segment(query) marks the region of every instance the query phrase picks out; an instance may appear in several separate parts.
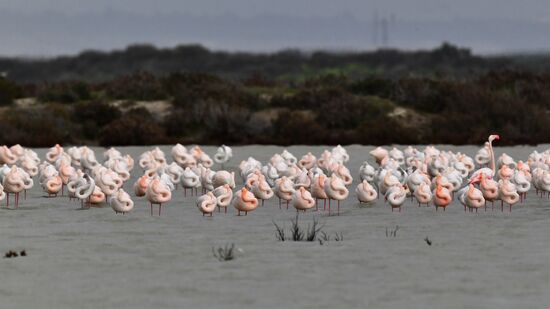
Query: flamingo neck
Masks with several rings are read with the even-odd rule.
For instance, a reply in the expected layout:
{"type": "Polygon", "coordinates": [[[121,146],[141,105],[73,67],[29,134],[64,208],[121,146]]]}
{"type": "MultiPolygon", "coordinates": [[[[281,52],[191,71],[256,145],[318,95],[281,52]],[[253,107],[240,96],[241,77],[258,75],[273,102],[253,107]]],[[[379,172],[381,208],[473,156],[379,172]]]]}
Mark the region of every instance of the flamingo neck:
{"type": "Polygon", "coordinates": [[[496,174],[495,161],[494,153],[492,144],[492,140],[489,140],[489,147],[491,158],[491,163],[490,161],[492,171],[494,176],[496,174]]]}

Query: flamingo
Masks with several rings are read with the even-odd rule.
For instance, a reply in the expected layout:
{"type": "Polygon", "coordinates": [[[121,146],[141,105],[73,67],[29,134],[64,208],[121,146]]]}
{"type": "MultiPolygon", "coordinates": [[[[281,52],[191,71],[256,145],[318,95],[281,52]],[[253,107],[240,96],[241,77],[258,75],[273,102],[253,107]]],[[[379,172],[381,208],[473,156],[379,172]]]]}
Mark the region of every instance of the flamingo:
{"type": "Polygon", "coordinates": [[[281,200],[286,201],[287,205],[287,210],[288,208],[288,202],[293,199],[292,198],[295,191],[293,182],[285,176],[283,176],[275,181],[275,189],[274,191],[277,196],[279,199],[279,208],[281,208],[281,200]]]}
{"type": "Polygon", "coordinates": [[[301,168],[308,170],[309,170],[315,166],[316,162],[316,157],[310,152],[309,151],[306,155],[302,156],[302,158],[298,161],[297,165],[301,168]]]}
{"type": "Polygon", "coordinates": [[[8,147],[4,145],[5,146],[0,147],[0,164],[4,164],[13,165],[17,162],[18,158],[8,147]]]}
{"type": "Polygon", "coordinates": [[[436,211],[437,211],[439,207],[443,208],[444,212],[446,208],[450,203],[451,203],[452,199],[450,192],[450,190],[446,187],[442,186],[438,184],[434,190],[433,199],[436,211]]]}
{"type": "Polygon", "coordinates": [[[225,145],[221,145],[217,150],[216,154],[214,156],[214,161],[219,164],[220,164],[223,169],[223,164],[228,162],[232,157],[233,156],[232,149],[229,147],[225,145]]]}
{"type": "Polygon", "coordinates": [[[159,177],[155,177],[157,178],[152,179],[146,191],[146,198],[150,202],[151,214],[152,217],[153,213],[153,205],[159,205],[159,217],[161,213],[162,204],[170,201],[171,197],[171,191],[169,187],[162,181],[161,181],[159,177]]]}
{"type": "Polygon", "coordinates": [[[261,175],[258,180],[259,181],[254,182],[251,187],[251,191],[257,199],[262,201],[261,202],[262,206],[264,205],[264,201],[270,199],[274,194],[273,190],[271,188],[267,182],[266,183],[265,176],[262,175],[264,174],[259,174],[261,175]]]}
{"type": "Polygon", "coordinates": [[[325,183],[327,178],[325,174],[320,174],[316,176],[315,176],[311,185],[311,191],[312,195],[316,200],[316,204],[319,199],[322,199],[324,204],[324,211],[326,208],[326,201],[328,198],[328,196],[325,190],[325,183]]]}
{"type": "Polygon", "coordinates": [[[470,210],[475,209],[477,210],[478,209],[485,206],[485,199],[482,192],[478,189],[472,184],[469,184],[465,193],[464,198],[465,204],[470,210]]]}
{"type": "Polygon", "coordinates": [[[512,207],[512,205],[516,204],[519,200],[519,195],[516,189],[516,186],[508,179],[501,179],[503,180],[499,180],[499,183],[498,188],[499,186],[498,194],[501,201],[501,211],[503,211],[504,203],[510,204],[509,205],[509,209],[511,213],[512,207]]]}
{"type": "Polygon", "coordinates": [[[489,147],[489,142],[485,142],[484,147],[480,149],[479,150],[475,156],[475,162],[481,166],[483,166],[488,165],[491,159],[491,152],[489,147]]]}
{"type": "Polygon", "coordinates": [[[61,190],[63,183],[61,177],[58,175],[54,175],[43,180],[41,184],[44,190],[48,195],[49,196],[56,196],[61,190]]]}
{"type": "Polygon", "coordinates": [[[337,200],[338,214],[339,216],[340,206],[340,201],[344,200],[348,197],[349,193],[348,189],[347,189],[343,180],[335,175],[326,178],[324,188],[327,195],[329,199],[329,215],[330,213],[330,203],[331,199],[337,200]]]}
{"type": "Polygon", "coordinates": [[[212,159],[198,146],[194,146],[190,151],[193,156],[197,162],[201,164],[205,167],[208,168],[212,167],[213,163],[212,159]]]}
{"type": "Polygon", "coordinates": [[[293,165],[298,163],[298,161],[296,157],[291,153],[285,149],[281,154],[281,156],[287,165],[293,165]]]}
{"type": "MultiPolygon", "coordinates": [[[[91,195],[89,195],[88,200],[90,205],[97,205],[103,203],[106,199],[106,195],[102,192],[100,188],[94,185],[91,195]]],[[[84,194],[83,197],[85,196],[84,194]]]]}
{"type": "Polygon", "coordinates": [[[481,175],[483,174],[488,178],[492,178],[494,177],[496,172],[495,169],[495,161],[493,148],[492,144],[494,140],[498,140],[500,139],[499,135],[490,135],[487,143],[489,155],[490,156],[489,161],[490,168],[481,168],[475,171],[472,175],[469,180],[469,183],[479,183],[481,180],[481,175]]]}
{"type": "Polygon", "coordinates": [[[197,208],[201,211],[203,215],[203,216],[208,213],[211,217],[214,210],[217,206],[217,201],[216,197],[213,192],[207,192],[207,193],[203,195],[198,197],[196,202],[197,208]]]}
{"type": "Polygon", "coordinates": [[[169,176],[170,180],[173,184],[177,184],[181,182],[181,178],[184,172],[183,168],[173,161],[172,163],[166,166],[164,170],[165,173],[169,176]]]}
{"type": "Polygon", "coordinates": [[[184,188],[184,196],[186,196],[187,189],[190,188],[191,190],[191,195],[193,195],[193,190],[199,187],[200,185],[200,177],[192,171],[190,167],[186,167],[182,175],[181,180],[182,187],[184,188]]]}
{"type": "Polygon", "coordinates": [[[105,168],[100,171],[95,180],[98,187],[107,195],[113,195],[118,189],[122,187],[123,183],[122,179],[120,178],[118,174],[111,170],[105,168]]]}
{"type": "Polygon", "coordinates": [[[401,207],[406,199],[407,193],[404,187],[400,184],[392,186],[391,187],[387,189],[385,196],[386,201],[390,204],[393,213],[394,208],[398,208],[400,213],[401,211],[401,207]]]}
{"type": "Polygon", "coordinates": [[[176,145],[172,147],[171,151],[171,155],[174,162],[183,168],[187,167],[188,153],[187,149],[182,145],[178,143],[176,145]]]}
{"type": "Polygon", "coordinates": [[[134,191],[136,196],[141,197],[145,196],[147,188],[148,187],[151,180],[151,176],[150,178],[147,174],[143,175],[137,179],[134,185],[134,191]]]}
{"type": "Polygon", "coordinates": [[[369,182],[370,182],[374,181],[374,178],[376,174],[376,172],[373,166],[372,166],[366,161],[364,161],[362,165],[361,165],[359,169],[359,173],[361,181],[366,180],[369,182]]]}
{"type": "Polygon", "coordinates": [[[422,204],[426,204],[427,205],[432,201],[433,197],[432,190],[431,192],[430,185],[424,182],[416,186],[416,189],[413,191],[414,195],[418,202],[418,207],[422,204]]]}
{"type": "Polygon", "coordinates": [[[498,171],[499,179],[501,180],[506,179],[510,180],[514,175],[514,169],[510,168],[507,164],[503,165],[502,166],[498,171]]]}
{"type": "Polygon", "coordinates": [[[530,189],[531,187],[531,183],[528,179],[527,173],[523,170],[516,170],[512,179],[512,180],[516,186],[517,191],[520,197],[520,201],[523,201],[527,193],[530,189]]]}
{"type": "Polygon", "coordinates": [[[250,210],[251,211],[252,211],[256,209],[258,205],[258,201],[254,195],[244,187],[235,194],[235,198],[233,203],[234,207],[238,210],[238,216],[240,216],[241,211],[244,211],[246,216],[250,210]]]}
{"type": "Polygon", "coordinates": [[[116,214],[120,213],[124,214],[129,212],[133,209],[134,205],[134,203],[131,198],[130,195],[121,188],[119,188],[113,195],[109,196],[108,201],[109,205],[112,207],[116,214]]]}
{"type": "Polygon", "coordinates": [[[212,178],[212,183],[215,188],[228,184],[229,185],[231,189],[235,188],[235,174],[234,172],[230,172],[224,170],[218,171],[217,171],[212,178]]]}
{"type": "Polygon", "coordinates": [[[16,166],[12,166],[7,174],[4,176],[2,184],[3,188],[7,195],[6,203],[6,207],[9,207],[9,194],[12,193],[14,194],[15,198],[14,204],[17,209],[19,202],[19,193],[24,190],[25,186],[22,174],[16,166]]]}
{"type": "MultiPolygon", "coordinates": [[[[84,205],[84,201],[88,200],[90,203],[91,196],[94,192],[95,188],[96,188],[94,179],[89,176],[88,174],[84,174],[82,177],[76,178],[72,180],[67,184],[68,190],[71,194],[72,192],[76,198],[80,199],[82,208],[84,205]]],[[[101,201],[104,197],[100,199],[101,201]]]]}
{"type": "Polygon", "coordinates": [[[498,186],[497,182],[492,179],[488,178],[485,174],[486,173],[481,173],[480,175],[481,179],[479,185],[480,185],[480,189],[486,202],[490,201],[493,206],[494,201],[498,199],[498,186]]]}
{"type": "Polygon", "coordinates": [[[334,168],[333,170],[332,168],[332,174],[338,176],[343,181],[346,186],[351,185],[353,181],[353,179],[349,170],[349,169],[342,164],[336,164],[334,168]]]}
{"type": "Polygon", "coordinates": [[[299,187],[299,189],[295,191],[292,201],[293,206],[295,207],[297,211],[303,210],[304,212],[308,209],[310,209],[314,207],[316,203],[312,196],[310,192],[308,191],[303,187],[299,187]]]}
{"type": "Polygon", "coordinates": [[[64,162],[60,164],[59,169],[59,177],[60,177],[62,181],[61,194],[63,197],[64,193],[64,188],[68,183],[71,176],[76,173],[76,172],[75,168],[70,165],[69,163],[64,162]]]}
{"type": "Polygon", "coordinates": [[[369,203],[377,199],[378,195],[377,191],[376,190],[367,180],[363,180],[362,182],[358,184],[355,191],[358,199],[360,203],[369,203]]]}
{"type": "Polygon", "coordinates": [[[328,167],[329,167],[333,160],[332,157],[332,153],[327,150],[325,150],[317,161],[317,167],[318,167],[324,171],[328,171],[328,167]]]}
{"type": "Polygon", "coordinates": [[[294,183],[295,187],[303,187],[307,189],[309,189],[311,185],[312,181],[308,174],[308,171],[304,169],[294,177],[294,183]]]}
{"type": "Polygon", "coordinates": [[[389,154],[387,150],[381,147],[378,147],[373,150],[369,152],[374,158],[377,164],[382,165],[383,162],[388,158],[389,154]]]}
{"type": "Polygon", "coordinates": [[[57,143],[54,147],[50,148],[48,152],[46,154],[46,158],[49,163],[53,163],[62,155],[63,151],[63,147],[62,147],[58,144],[57,143]]]}
{"type": "Polygon", "coordinates": [[[233,192],[231,187],[229,184],[225,184],[217,187],[213,192],[217,200],[218,212],[222,207],[224,208],[224,212],[227,213],[227,208],[231,202],[231,201],[233,197],[233,192]]]}
{"type": "Polygon", "coordinates": [[[213,178],[215,174],[210,168],[206,168],[201,172],[200,177],[201,186],[203,189],[204,194],[207,191],[212,191],[214,188],[213,182],[213,178]]]}
{"type": "Polygon", "coordinates": [[[339,163],[344,163],[348,162],[350,158],[346,150],[341,145],[337,145],[337,146],[333,148],[331,152],[332,156],[333,159],[339,163]]]}

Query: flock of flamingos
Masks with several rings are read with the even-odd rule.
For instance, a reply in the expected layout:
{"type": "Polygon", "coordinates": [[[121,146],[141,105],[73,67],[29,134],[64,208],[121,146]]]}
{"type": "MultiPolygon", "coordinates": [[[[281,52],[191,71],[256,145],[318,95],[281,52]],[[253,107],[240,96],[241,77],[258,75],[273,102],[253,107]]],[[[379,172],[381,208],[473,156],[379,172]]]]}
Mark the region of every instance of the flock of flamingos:
{"type": "MultiPolygon", "coordinates": [[[[169,164],[165,154],[157,147],[140,155],[138,165],[143,173],[134,184],[133,197],[123,189],[124,183],[130,179],[135,160],[112,147],[103,153],[104,160],[101,164],[96,158],[94,151],[87,147],[71,147],[66,150],[57,144],[49,150],[43,163],[34,151],[17,145],[0,147],[0,200],[6,200],[6,207],[10,207],[10,194],[15,208],[19,206],[20,194],[33,187],[35,176],[46,195],[55,196],[67,194],[70,199],[79,200],[82,207],[109,204],[115,212],[125,214],[134,208],[133,198],[145,198],[150,204],[151,215],[155,214],[153,206],[158,206],[158,215],[161,215],[162,205],[170,202],[173,193],[180,184],[182,194],[196,196],[196,206],[203,215],[211,215],[216,209],[225,211],[232,205],[239,215],[253,211],[266,200],[277,197],[279,208],[293,206],[298,212],[321,207],[330,214],[332,201],[340,212],[340,202],[348,198],[353,178],[346,164],[349,160],[348,152],[341,146],[323,152],[318,159],[311,152],[298,159],[287,150],[272,156],[268,162],[263,163],[251,157],[239,164],[238,171],[245,185],[235,191],[235,172],[224,170],[222,165],[232,158],[232,149],[222,144],[213,159],[198,146],[188,148],[178,144],[170,150],[173,161],[169,164]],[[214,161],[220,166],[219,170],[213,170],[214,161]]],[[[364,162],[359,169],[360,182],[354,190],[360,203],[372,203],[381,198],[392,208],[400,210],[406,199],[417,200],[418,206],[434,204],[436,212],[441,207],[444,211],[455,198],[471,213],[499,201],[502,212],[505,205],[512,211],[512,206],[523,201],[532,185],[542,195],[546,193],[550,196],[550,151],[531,153],[525,161],[516,161],[504,153],[495,161],[492,143],[500,137],[492,134],[473,159],[465,154],[439,150],[431,145],[420,150],[408,145],[403,151],[396,148],[389,150],[379,147],[370,152],[377,166],[364,162]]]]}

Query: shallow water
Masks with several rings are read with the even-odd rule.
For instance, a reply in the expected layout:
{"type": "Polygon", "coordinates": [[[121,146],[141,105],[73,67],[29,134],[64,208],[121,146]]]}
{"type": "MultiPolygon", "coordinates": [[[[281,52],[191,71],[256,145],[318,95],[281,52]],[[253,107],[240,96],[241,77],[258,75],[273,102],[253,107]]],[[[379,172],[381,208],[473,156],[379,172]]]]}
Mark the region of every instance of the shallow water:
{"type": "MultiPolygon", "coordinates": [[[[280,210],[275,198],[247,216],[237,217],[232,207],[227,215],[217,213],[211,218],[203,217],[194,205],[195,197],[184,197],[181,189],[173,193],[173,200],[164,207],[162,216],[150,217],[148,202],[135,198],[136,206],[129,215],[116,215],[110,207],[79,210],[79,204],[64,197],[44,198],[37,184],[17,210],[0,209],[0,253],[13,249],[26,250],[29,256],[0,260],[0,308],[367,308],[546,308],[550,300],[550,200],[537,198],[532,191],[524,204],[515,206],[511,213],[499,210],[475,213],[464,213],[462,206],[455,202],[444,212],[407,202],[401,213],[391,211],[381,200],[371,206],[359,206],[354,195],[357,178],[350,190],[350,197],[343,204],[340,216],[327,216],[322,212],[310,212],[299,216],[304,226],[315,216],[319,217],[328,233],[343,233],[344,242],[330,241],[321,246],[318,242],[278,242],[272,220],[287,227],[296,212],[292,208],[280,210]],[[243,250],[234,261],[220,262],[212,256],[211,247],[232,243],[243,250]],[[386,237],[386,228],[400,227],[395,238],[386,237]],[[424,237],[432,239],[432,247],[425,244],[424,237]]],[[[251,156],[263,161],[284,148],[269,146],[234,147],[234,158],[226,168],[234,169],[242,159],[251,156]]],[[[347,150],[351,156],[348,166],[356,179],[357,169],[373,147],[349,146],[347,150]]],[[[525,158],[533,149],[546,150],[548,145],[536,147],[496,148],[497,156],[504,151],[517,159],[525,158]]],[[[297,146],[287,148],[298,157],[311,150],[317,157],[325,147],[297,146]]],[[[147,147],[120,147],[121,151],[137,158],[147,147]]],[[[440,146],[474,156],[477,147],[440,146]]],[[[136,167],[133,177],[124,187],[129,193],[140,170],[136,167]]],[[[212,155],[216,148],[203,147],[212,155]]],[[[169,155],[169,147],[160,147],[169,155]]]]}

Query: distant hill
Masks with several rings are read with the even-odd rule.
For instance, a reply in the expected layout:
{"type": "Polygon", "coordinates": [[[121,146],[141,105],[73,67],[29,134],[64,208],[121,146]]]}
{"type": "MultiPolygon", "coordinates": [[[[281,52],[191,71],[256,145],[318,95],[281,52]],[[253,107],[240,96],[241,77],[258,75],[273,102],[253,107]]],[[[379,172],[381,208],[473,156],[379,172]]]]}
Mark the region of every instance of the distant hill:
{"type": "Polygon", "coordinates": [[[16,58],[0,58],[0,70],[11,80],[21,83],[31,83],[69,81],[101,82],[139,71],[145,71],[161,76],[176,72],[203,72],[234,80],[245,79],[258,74],[272,80],[299,82],[315,76],[327,74],[343,74],[352,79],[375,75],[386,78],[399,78],[405,76],[447,76],[459,78],[476,75],[490,71],[507,70],[517,70],[537,73],[550,72],[550,54],[538,54],[483,56],[472,54],[470,50],[445,43],[436,49],[421,51],[402,51],[394,49],[383,49],[367,52],[342,52],[320,51],[306,52],[292,49],[271,53],[255,53],[212,51],[200,45],[182,45],[172,48],[158,48],[149,44],[131,45],[124,49],[107,52],[88,50],[77,55],[38,59],[16,58]]]}

